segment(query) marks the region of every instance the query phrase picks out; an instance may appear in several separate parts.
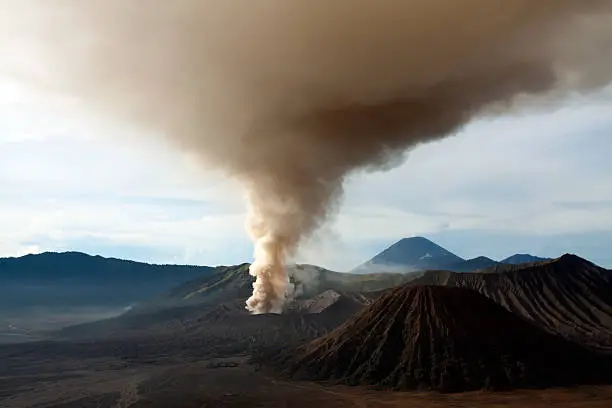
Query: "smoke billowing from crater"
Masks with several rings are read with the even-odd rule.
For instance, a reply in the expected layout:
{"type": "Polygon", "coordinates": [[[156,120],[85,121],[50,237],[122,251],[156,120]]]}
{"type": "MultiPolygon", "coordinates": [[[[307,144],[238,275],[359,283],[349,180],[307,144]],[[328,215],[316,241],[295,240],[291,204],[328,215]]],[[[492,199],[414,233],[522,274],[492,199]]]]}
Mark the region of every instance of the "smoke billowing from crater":
{"type": "Polygon", "coordinates": [[[249,1],[227,0],[120,0],[92,1],[76,0],[0,2],[3,29],[0,44],[3,54],[15,49],[28,50],[40,64],[20,62],[10,69],[50,89],[79,96],[94,109],[141,125],[173,139],[179,147],[198,153],[203,162],[218,167],[243,184],[249,206],[247,228],[255,244],[255,260],[250,269],[256,280],[247,308],[255,313],[280,312],[287,287],[285,260],[293,254],[302,239],[317,230],[341,198],[344,178],[356,169],[384,169],[400,162],[405,152],[416,145],[451,135],[477,116],[495,110],[511,108],[519,98],[538,96],[537,103],[547,103],[563,92],[597,89],[610,81],[611,2],[603,0],[341,0],[249,1]]]}

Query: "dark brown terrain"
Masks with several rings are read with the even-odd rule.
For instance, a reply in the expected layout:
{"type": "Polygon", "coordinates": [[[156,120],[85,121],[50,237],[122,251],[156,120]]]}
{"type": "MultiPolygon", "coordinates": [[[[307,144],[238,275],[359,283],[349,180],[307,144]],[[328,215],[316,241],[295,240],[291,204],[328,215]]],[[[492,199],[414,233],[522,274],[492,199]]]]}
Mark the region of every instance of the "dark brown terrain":
{"type": "Polygon", "coordinates": [[[530,264],[497,266],[479,273],[456,273],[445,271],[428,271],[423,276],[411,282],[415,285],[436,285],[468,288],[477,291],[512,312],[529,320],[553,333],[600,350],[612,351],[612,272],[574,255],[567,254],[557,259],[530,264]]]}
{"type": "Polygon", "coordinates": [[[0,408],[228,407],[451,407],[609,407],[612,388],[598,385],[529,391],[457,393],[403,392],[290,380],[280,373],[276,362],[283,359],[296,375],[348,383],[452,391],[601,383],[609,379],[605,358],[568,339],[602,350],[608,349],[610,290],[609,272],[577,257],[565,257],[554,261],[524,266],[504,266],[478,273],[435,272],[404,274],[346,275],[307,265],[298,267],[290,273],[296,294],[283,315],[250,316],[244,309],[244,300],[250,294],[252,280],[245,265],[215,268],[205,275],[136,307],[121,316],[45,334],[47,341],[0,346],[0,408]],[[470,289],[403,287],[386,291],[405,282],[445,286],[466,286],[470,289]],[[413,293],[412,303],[392,293],[413,293]],[[346,330],[353,338],[339,340],[338,333],[346,330]],[[286,354],[304,344],[300,354],[286,354]],[[294,364],[301,357],[304,366],[294,364]]]}
{"type": "Polygon", "coordinates": [[[268,375],[246,361],[244,356],[221,358],[202,357],[195,361],[168,362],[163,360],[152,363],[126,363],[114,356],[91,358],[67,359],[58,366],[51,360],[38,360],[31,372],[0,377],[0,407],[5,408],[249,408],[253,407],[280,408],[292,407],[299,408],[392,408],[397,407],[442,408],[455,407],[478,408],[548,408],[552,407],[575,408],[609,408],[612,397],[612,387],[591,386],[578,388],[486,393],[479,392],[455,394],[392,392],[353,387],[322,385],[309,382],[287,381],[268,375]]]}
{"type": "Polygon", "coordinates": [[[54,333],[52,337],[71,340],[166,337],[171,333],[177,335],[204,338],[209,342],[227,347],[250,349],[253,344],[287,345],[311,339],[335,328],[378,296],[381,289],[387,289],[410,280],[410,276],[394,274],[368,275],[352,275],[333,272],[308,265],[297,265],[290,273],[296,292],[293,301],[288,303],[284,315],[252,316],[245,310],[245,300],[252,292],[252,278],[248,273],[248,263],[239,266],[217,268],[202,278],[182,284],[163,297],[153,299],[117,317],[69,327],[54,333]]]}
{"type": "Polygon", "coordinates": [[[321,380],[337,380],[352,385],[378,385],[386,388],[455,391],[540,387],[596,383],[609,381],[612,361],[545,331],[513,314],[476,292],[465,289],[430,286],[411,286],[405,285],[382,296],[373,305],[356,315],[336,330],[296,350],[286,362],[294,377],[321,380]]]}

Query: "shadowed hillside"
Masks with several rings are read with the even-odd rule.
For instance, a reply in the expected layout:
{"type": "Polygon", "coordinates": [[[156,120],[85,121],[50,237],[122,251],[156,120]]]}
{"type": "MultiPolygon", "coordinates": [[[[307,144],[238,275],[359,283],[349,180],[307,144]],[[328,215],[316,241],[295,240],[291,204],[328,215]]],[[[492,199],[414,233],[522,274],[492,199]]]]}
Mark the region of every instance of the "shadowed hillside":
{"type": "Polygon", "coordinates": [[[209,273],[199,278],[180,285],[166,294],[139,305],[121,316],[66,328],[58,333],[60,337],[88,338],[144,337],[153,335],[198,333],[202,336],[236,342],[236,338],[247,339],[251,336],[261,336],[260,342],[278,341],[282,345],[283,336],[263,326],[269,322],[286,330],[285,338],[308,339],[336,327],[379,295],[380,291],[402,284],[423,274],[390,274],[358,275],[334,272],[311,265],[296,265],[289,268],[289,273],[294,292],[291,300],[287,302],[284,315],[274,316],[266,320],[257,316],[252,316],[245,310],[245,301],[251,293],[253,279],[248,272],[248,264],[215,268],[209,273]],[[304,326],[301,319],[310,322],[304,326]]]}
{"type": "MultiPolygon", "coordinates": [[[[216,305],[237,300],[244,301],[249,297],[252,291],[253,278],[249,273],[249,263],[238,265],[217,267],[209,273],[198,278],[184,283],[172,289],[165,295],[151,300],[134,309],[131,313],[137,313],[148,310],[197,304],[203,305],[208,304],[216,305]]],[[[335,272],[313,265],[298,264],[289,266],[288,273],[292,287],[291,299],[307,299],[329,290],[341,293],[354,293],[375,292],[397,286],[422,276],[422,272],[407,274],[392,273],[370,274],[361,275],[335,272]]],[[[287,302],[287,307],[291,308],[291,302],[287,302]]],[[[240,311],[245,309],[241,303],[240,311]]]]}
{"type": "Polygon", "coordinates": [[[489,388],[495,389],[565,385],[597,382],[609,379],[609,362],[575,344],[548,333],[504,309],[478,293],[467,289],[404,285],[386,294],[334,331],[292,352],[288,360],[290,371],[295,377],[322,380],[332,379],[350,384],[376,385],[401,389],[429,389],[445,391],[461,391],[489,388]]]}
{"type": "Polygon", "coordinates": [[[127,306],[133,302],[144,300],[164,292],[181,283],[193,279],[209,272],[212,268],[203,266],[158,265],[89,255],[76,252],[56,253],[47,252],[35,255],[28,255],[17,258],[0,258],[0,286],[11,289],[0,298],[0,307],[5,310],[9,308],[39,306],[48,307],[74,305],[116,305],[127,306]]]}
{"type": "Polygon", "coordinates": [[[420,278],[410,283],[417,285],[433,285],[452,286],[472,289],[486,296],[510,311],[526,318],[550,331],[581,343],[604,349],[612,349],[612,273],[588,261],[574,255],[564,255],[558,259],[523,265],[502,265],[486,270],[481,273],[456,273],[445,271],[428,271],[420,278]]]}
{"type": "Polygon", "coordinates": [[[213,268],[202,266],[158,265],[89,255],[77,252],[55,253],[49,252],[15,258],[0,258],[0,285],[2,292],[0,299],[0,343],[29,340],[37,338],[37,332],[56,329],[84,322],[97,320],[117,315],[138,303],[159,295],[181,283],[208,274],[213,268]]]}

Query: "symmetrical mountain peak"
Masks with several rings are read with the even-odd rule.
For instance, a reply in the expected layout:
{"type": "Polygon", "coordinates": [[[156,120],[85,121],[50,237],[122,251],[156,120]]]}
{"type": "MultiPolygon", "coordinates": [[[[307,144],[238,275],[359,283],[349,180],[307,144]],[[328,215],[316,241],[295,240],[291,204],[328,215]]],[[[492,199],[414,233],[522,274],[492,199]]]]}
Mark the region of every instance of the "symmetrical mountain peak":
{"type": "Polygon", "coordinates": [[[509,264],[514,265],[546,261],[550,259],[526,254],[515,254],[499,262],[482,255],[469,259],[465,259],[424,237],[416,236],[401,239],[379,253],[369,260],[352,271],[354,273],[409,272],[431,270],[448,270],[458,272],[469,272],[489,268],[501,264],[509,264]]]}

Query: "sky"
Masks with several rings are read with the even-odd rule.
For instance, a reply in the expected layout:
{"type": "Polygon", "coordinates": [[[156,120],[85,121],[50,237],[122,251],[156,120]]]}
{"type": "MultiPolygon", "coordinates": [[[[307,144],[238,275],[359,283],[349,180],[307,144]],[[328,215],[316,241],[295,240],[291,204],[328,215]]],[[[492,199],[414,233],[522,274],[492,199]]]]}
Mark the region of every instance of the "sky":
{"type": "MultiPolygon", "coordinates": [[[[312,263],[340,271],[348,271],[403,237],[425,236],[464,258],[484,255],[498,260],[518,252],[551,257],[573,252],[605,267],[612,268],[612,136],[612,91],[606,90],[601,95],[572,98],[553,110],[525,111],[505,116],[483,118],[468,125],[457,134],[438,142],[420,146],[408,153],[403,163],[387,172],[353,174],[347,181],[344,198],[335,217],[315,236],[303,244],[295,261],[312,263]]],[[[0,257],[52,251],[77,251],[149,262],[213,265],[242,263],[252,260],[252,246],[244,230],[245,206],[239,186],[194,157],[143,131],[91,115],[76,101],[45,98],[8,79],[0,79],[0,257]]]]}

